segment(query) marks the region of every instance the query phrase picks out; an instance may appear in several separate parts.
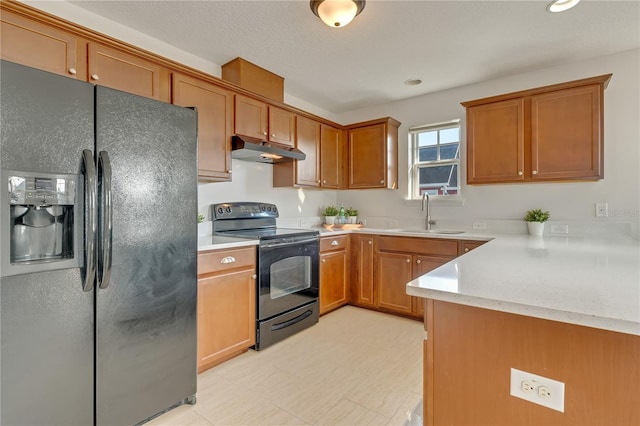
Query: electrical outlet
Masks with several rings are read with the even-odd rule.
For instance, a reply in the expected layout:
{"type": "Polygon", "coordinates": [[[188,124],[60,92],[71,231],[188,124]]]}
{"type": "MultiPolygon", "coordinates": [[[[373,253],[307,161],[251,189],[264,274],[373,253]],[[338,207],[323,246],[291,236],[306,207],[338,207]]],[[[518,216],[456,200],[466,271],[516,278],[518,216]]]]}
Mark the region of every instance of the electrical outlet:
{"type": "Polygon", "coordinates": [[[553,234],[563,234],[565,235],[569,233],[568,229],[568,225],[556,224],[552,224],[554,225],[551,225],[550,233],[553,234]]]}
{"type": "Polygon", "coordinates": [[[608,216],[608,203],[604,202],[606,203],[597,203],[596,206],[596,216],[599,217],[604,217],[608,216]]]}
{"type": "Polygon", "coordinates": [[[481,222],[475,221],[472,224],[473,230],[486,230],[487,226],[485,222],[481,222]]]}
{"type": "Polygon", "coordinates": [[[510,395],[550,408],[557,411],[564,412],[564,383],[548,378],[540,376],[513,368],[511,368],[510,387],[510,395]]]}

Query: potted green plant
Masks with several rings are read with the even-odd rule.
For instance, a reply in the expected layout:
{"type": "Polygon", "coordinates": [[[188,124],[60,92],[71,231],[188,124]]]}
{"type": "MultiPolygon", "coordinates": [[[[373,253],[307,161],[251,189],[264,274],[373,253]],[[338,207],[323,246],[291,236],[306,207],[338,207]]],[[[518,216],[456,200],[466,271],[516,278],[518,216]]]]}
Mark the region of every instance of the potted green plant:
{"type": "Polygon", "coordinates": [[[545,222],[550,218],[550,211],[543,211],[540,209],[533,209],[526,212],[524,219],[527,223],[528,229],[530,235],[543,235],[545,222]]]}
{"type": "Polygon", "coordinates": [[[330,205],[326,207],[325,208],[323,214],[324,216],[325,224],[332,225],[335,223],[335,219],[338,214],[338,210],[336,206],[330,205]]]}
{"type": "Polygon", "coordinates": [[[350,207],[345,210],[345,213],[347,217],[347,223],[352,224],[356,224],[357,222],[358,210],[351,207],[350,207]]]}

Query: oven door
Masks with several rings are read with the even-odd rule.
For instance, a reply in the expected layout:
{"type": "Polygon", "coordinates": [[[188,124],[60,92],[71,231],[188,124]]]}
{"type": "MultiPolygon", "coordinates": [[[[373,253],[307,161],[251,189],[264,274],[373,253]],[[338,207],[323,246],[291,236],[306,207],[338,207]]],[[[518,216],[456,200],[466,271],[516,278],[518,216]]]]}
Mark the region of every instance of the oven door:
{"type": "Polygon", "coordinates": [[[319,236],[314,236],[285,237],[279,240],[260,242],[258,257],[258,320],[264,320],[317,300],[319,293],[319,236]]]}

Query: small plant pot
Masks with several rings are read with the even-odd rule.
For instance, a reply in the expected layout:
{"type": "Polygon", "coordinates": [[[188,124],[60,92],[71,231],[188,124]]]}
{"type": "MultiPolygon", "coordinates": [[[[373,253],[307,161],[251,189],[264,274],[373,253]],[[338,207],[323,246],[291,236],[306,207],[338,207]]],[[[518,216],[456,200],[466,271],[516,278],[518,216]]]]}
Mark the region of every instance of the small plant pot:
{"type": "Polygon", "coordinates": [[[330,225],[334,225],[335,223],[336,216],[326,216],[324,217],[325,221],[325,224],[330,225]]]}
{"type": "Polygon", "coordinates": [[[347,223],[350,224],[357,224],[357,216],[347,216],[347,223]]]}
{"type": "Polygon", "coordinates": [[[541,236],[543,235],[544,231],[545,222],[527,222],[528,230],[528,231],[530,235],[541,236]]]}

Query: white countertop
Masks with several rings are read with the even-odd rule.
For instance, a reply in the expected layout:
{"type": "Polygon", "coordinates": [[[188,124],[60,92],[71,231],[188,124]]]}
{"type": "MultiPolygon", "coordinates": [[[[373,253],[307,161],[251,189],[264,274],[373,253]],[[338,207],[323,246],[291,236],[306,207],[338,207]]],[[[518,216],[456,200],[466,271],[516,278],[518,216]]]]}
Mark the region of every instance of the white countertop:
{"type": "Polygon", "coordinates": [[[408,283],[406,292],[411,295],[517,314],[626,333],[640,336],[640,246],[638,240],[622,240],[590,239],[575,237],[539,237],[524,235],[498,236],[486,244],[408,283]]]}

